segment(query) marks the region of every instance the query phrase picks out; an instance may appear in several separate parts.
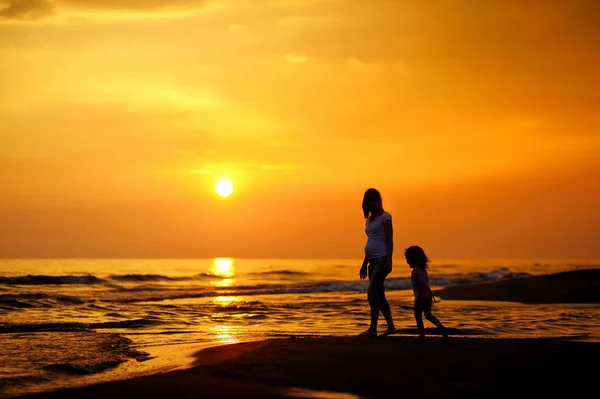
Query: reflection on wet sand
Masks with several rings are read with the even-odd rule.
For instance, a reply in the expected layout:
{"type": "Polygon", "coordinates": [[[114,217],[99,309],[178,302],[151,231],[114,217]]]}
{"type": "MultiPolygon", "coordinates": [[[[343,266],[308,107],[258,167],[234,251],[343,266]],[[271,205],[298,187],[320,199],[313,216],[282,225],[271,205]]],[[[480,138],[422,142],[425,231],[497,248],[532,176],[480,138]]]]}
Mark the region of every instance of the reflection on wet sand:
{"type": "Polygon", "coordinates": [[[361,399],[361,397],[353,394],[348,393],[327,391],[317,390],[312,390],[301,388],[290,388],[283,393],[287,396],[297,398],[310,398],[333,399],[361,399]]]}

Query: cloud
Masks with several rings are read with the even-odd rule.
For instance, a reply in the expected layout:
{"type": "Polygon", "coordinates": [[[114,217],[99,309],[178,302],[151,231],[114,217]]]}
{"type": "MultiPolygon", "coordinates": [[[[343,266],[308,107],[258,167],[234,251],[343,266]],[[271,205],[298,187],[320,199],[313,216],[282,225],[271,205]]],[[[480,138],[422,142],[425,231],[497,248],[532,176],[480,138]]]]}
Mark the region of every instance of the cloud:
{"type": "Polygon", "coordinates": [[[0,18],[29,20],[42,18],[53,13],[54,11],[54,3],[44,0],[14,0],[9,2],[3,1],[0,2],[0,18]]]}
{"type": "Polygon", "coordinates": [[[104,9],[119,10],[153,10],[158,11],[170,8],[193,8],[201,6],[206,2],[203,0],[129,0],[125,1],[121,0],[56,0],[58,2],[82,8],[104,9]]]}
{"type": "Polygon", "coordinates": [[[201,7],[206,2],[203,0],[96,0],[15,0],[5,1],[0,0],[0,18],[23,20],[33,20],[42,18],[50,15],[64,6],[75,8],[84,9],[128,11],[141,11],[156,12],[171,9],[191,9],[201,7]]]}
{"type": "Polygon", "coordinates": [[[308,169],[315,168],[317,165],[307,164],[270,164],[254,163],[248,162],[250,163],[228,163],[206,164],[201,168],[182,171],[169,171],[175,173],[203,174],[210,175],[219,174],[225,172],[229,174],[239,174],[243,171],[265,170],[268,171],[295,171],[303,169],[308,169]]]}

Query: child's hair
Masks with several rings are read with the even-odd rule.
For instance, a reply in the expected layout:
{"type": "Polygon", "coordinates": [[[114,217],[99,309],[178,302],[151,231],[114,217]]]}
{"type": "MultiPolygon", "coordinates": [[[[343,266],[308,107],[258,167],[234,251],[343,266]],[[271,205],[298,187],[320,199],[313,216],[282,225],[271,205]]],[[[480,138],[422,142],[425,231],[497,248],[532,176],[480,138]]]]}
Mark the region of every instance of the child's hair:
{"type": "Polygon", "coordinates": [[[411,246],[405,250],[405,257],[407,262],[411,268],[418,267],[427,268],[430,262],[422,248],[418,246],[411,246]]]}
{"type": "Polygon", "coordinates": [[[380,201],[382,201],[381,195],[379,191],[377,189],[373,188],[368,188],[364,194],[362,204],[362,208],[364,216],[366,219],[369,215],[370,209],[369,210],[367,206],[366,199],[367,195],[374,195],[380,201]]]}

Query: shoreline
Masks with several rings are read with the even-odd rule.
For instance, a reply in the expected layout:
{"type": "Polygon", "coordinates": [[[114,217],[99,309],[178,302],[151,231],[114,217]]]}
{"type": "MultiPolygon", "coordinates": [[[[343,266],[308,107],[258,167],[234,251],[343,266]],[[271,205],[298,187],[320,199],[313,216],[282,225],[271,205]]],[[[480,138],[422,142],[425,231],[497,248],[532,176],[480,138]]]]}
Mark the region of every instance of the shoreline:
{"type": "Polygon", "coordinates": [[[600,343],[542,339],[451,338],[448,342],[432,336],[423,341],[403,336],[392,336],[384,338],[372,339],[364,337],[332,337],[273,339],[212,347],[197,351],[191,368],[147,376],[19,397],[44,399],[63,398],[128,398],[140,395],[175,398],[193,397],[222,398],[259,397],[269,398],[302,397],[326,397],[324,392],[338,392],[350,397],[409,397],[432,398],[462,396],[507,397],[528,397],[532,395],[550,395],[557,392],[584,392],[594,386],[593,367],[588,366],[600,355],[600,343]],[[322,393],[308,396],[314,390],[322,393]]]}

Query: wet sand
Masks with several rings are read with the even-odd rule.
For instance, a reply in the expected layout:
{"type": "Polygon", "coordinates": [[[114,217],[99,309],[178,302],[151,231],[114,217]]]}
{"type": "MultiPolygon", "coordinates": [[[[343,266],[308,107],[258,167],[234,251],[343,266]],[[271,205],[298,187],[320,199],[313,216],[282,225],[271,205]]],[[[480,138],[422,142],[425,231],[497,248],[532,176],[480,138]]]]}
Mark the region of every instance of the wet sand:
{"type": "Polygon", "coordinates": [[[600,354],[600,343],[534,339],[492,339],[451,337],[449,341],[443,341],[437,337],[428,337],[424,342],[408,336],[391,336],[384,338],[348,337],[294,338],[235,344],[206,349],[196,353],[192,368],[139,378],[28,396],[41,399],[60,398],[210,398],[273,397],[402,398],[496,397],[542,397],[559,394],[581,394],[595,391],[596,362],[600,354]]]}
{"type": "Polygon", "coordinates": [[[499,281],[471,284],[465,284],[449,286],[435,291],[435,295],[443,299],[454,300],[475,300],[519,302],[533,304],[560,303],[600,303],[600,269],[589,269],[587,270],[578,270],[553,274],[523,278],[510,278],[499,281]]]}

